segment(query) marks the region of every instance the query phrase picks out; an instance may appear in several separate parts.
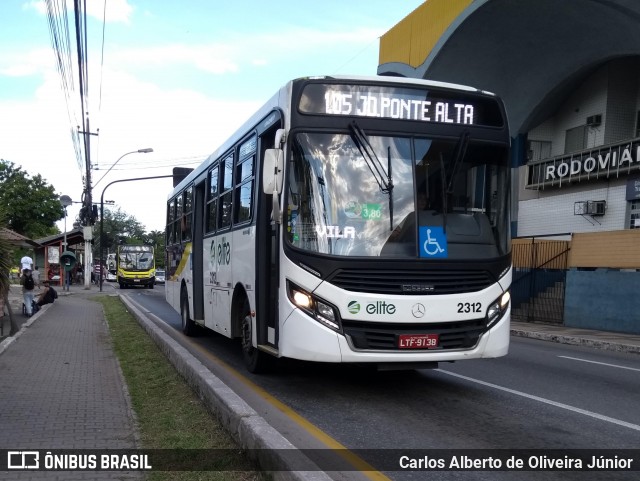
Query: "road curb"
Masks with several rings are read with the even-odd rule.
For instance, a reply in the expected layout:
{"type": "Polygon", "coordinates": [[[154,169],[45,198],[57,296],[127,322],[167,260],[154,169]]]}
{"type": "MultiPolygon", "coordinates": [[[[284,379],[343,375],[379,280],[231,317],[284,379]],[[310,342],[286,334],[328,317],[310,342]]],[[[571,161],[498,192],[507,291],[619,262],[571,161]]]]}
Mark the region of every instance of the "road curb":
{"type": "Polygon", "coordinates": [[[317,470],[303,471],[294,471],[284,453],[298,450],[239,396],[221,380],[207,369],[199,360],[162,330],[159,326],[125,296],[118,294],[122,301],[176,369],[235,440],[253,459],[263,470],[271,472],[275,480],[300,481],[332,481],[330,477],[309,460],[309,466],[317,470]]]}
{"type": "Polygon", "coordinates": [[[512,328],[511,331],[512,336],[534,339],[571,345],[576,345],[612,351],[630,353],[640,354],[640,346],[624,344],[619,342],[612,342],[589,338],[564,335],[560,335],[534,331],[521,330],[512,328]]]}

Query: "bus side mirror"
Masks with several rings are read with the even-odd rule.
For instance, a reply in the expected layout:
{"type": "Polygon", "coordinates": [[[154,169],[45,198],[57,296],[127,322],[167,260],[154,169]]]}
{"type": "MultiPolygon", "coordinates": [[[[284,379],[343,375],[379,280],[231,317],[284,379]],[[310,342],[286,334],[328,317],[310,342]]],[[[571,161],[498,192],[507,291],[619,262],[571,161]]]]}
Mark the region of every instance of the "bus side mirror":
{"type": "Polygon", "coordinates": [[[265,150],[263,165],[263,193],[270,195],[275,193],[280,194],[282,190],[283,170],[283,153],[282,149],[275,148],[265,150]]]}

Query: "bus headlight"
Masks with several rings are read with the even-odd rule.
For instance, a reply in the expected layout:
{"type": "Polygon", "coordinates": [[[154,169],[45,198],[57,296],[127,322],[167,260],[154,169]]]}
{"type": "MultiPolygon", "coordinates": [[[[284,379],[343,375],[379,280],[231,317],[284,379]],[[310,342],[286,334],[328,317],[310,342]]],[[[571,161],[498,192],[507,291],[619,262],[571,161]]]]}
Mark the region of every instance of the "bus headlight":
{"type": "Polygon", "coordinates": [[[501,297],[491,304],[487,310],[487,328],[494,324],[502,317],[504,313],[507,309],[509,305],[510,299],[510,294],[508,290],[501,295],[501,297]]]}
{"type": "Polygon", "coordinates": [[[341,331],[340,322],[335,309],[332,305],[290,282],[287,282],[287,290],[290,301],[296,306],[304,311],[309,315],[322,324],[336,331],[341,331]]]}
{"type": "Polygon", "coordinates": [[[300,290],[293,290],[292,295],[293,293],[293,303],[302,308],[309,309],[312,305],[312,300],[311,296],[304,292],[300,290]]]}

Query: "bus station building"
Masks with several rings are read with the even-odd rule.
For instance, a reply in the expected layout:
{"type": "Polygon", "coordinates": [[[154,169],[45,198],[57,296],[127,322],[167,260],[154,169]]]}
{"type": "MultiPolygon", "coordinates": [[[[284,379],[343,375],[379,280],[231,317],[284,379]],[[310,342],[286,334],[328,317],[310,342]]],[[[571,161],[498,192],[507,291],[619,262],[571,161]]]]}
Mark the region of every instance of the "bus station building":
{"type": "Polygon", "coordinates": [[[468,85],[497,94],[505,102],[512,140],[512,226],[514,262],[514,320],[561,322],[566,325],[640,334],[640,298],[636,289],[640,282],[640,34],[640,2],[629,0],[518,0],[428,0],[380,37],[378,74],[435,80],[468,85]]]}

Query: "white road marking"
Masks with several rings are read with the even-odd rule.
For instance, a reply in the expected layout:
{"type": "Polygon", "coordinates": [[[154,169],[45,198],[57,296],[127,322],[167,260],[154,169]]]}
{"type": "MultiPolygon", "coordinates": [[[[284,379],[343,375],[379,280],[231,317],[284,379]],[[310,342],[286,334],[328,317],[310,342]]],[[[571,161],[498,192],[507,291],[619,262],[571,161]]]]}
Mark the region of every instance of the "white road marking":
{"type": "Polygon", "coordinates": [[[640,372],[640,369],[606,363],[594,361],[578,358],[567,356],[557,356],[559,357],[572,360],[590,363],[606,366],[629,370],[636,371],[640,372]]]}
{"type": "Polygon", "coordinates": [[[640,425],[630,423],[586,410],[533,395],[511,389],[491,383],[479,380],[441,369],[435,370],[447,375],[463,379],[472,382],[533,400],[590,417],[638,431],[640,431],[640,425]]]}

